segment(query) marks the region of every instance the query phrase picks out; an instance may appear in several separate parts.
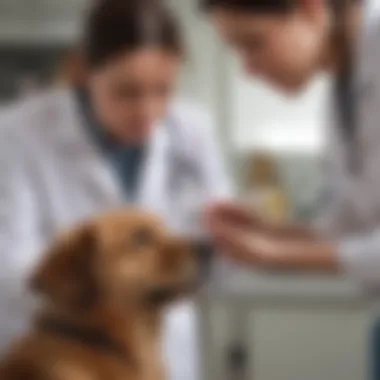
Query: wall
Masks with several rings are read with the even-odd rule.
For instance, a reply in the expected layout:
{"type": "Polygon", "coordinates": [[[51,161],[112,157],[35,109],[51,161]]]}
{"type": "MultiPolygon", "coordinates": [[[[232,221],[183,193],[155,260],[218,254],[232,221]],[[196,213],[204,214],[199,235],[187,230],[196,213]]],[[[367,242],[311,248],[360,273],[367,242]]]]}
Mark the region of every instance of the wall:
{"type": "Polygon", "coordinates": [[[230,80],[229,84],[231,93],[230,98],[230,121],[234,126],[231,130],[230,136],[235,149],[242,150],[247,150],[262,146],[275,151],[282,151],[318,153],[323,145],[322,134],[322,128],[325,122],[325,98],[329,85],[328,78],[322,77],[317,77],[301,95],[287,96],[283,95],[271,88],[256,80],[252,80],[242,73],[238,64],[234,59],[230,59],[229,76],[230,80]]]}
{"type": "Polygon", "coordinates": [[[53,43],[70,41],[78,35],[79,28],[78,28],[81,17],[88,0],[1,0],[0,5],[0,42],[13,44],[22,43],[42,44],[42,42],[53,43]]]}

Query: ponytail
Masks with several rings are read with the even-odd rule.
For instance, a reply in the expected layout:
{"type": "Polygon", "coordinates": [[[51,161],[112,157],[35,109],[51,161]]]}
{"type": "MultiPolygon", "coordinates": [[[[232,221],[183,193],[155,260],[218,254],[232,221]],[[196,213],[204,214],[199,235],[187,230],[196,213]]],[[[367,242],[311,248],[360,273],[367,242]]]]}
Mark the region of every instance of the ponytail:
{"type": "Polygon", "coordinates": [[[248,12],[263,13],[283,13],[291,10],[295,8],[298,2],[294,0],[200,0],[200,6],[204,11],[209,11],[215,8],[221,8],[234,9],[248,12]]]}
{"type": "Polygon", "coordinates": [[[360,167],[360,156],[359,147],[357,141],[357,114],[355,96],[354,79],[355,57],[355,53],[350,40],[347,20],[351,6],[356,2],[357,3],[362,0],[329,0],[333,9],[334,17],[333,44],[339,53],[339,63],[335,87],[335,94],[337,114],[339,121],[340,132],[347,146],[347,160],[350,171],[357,172],[360,167]]]}

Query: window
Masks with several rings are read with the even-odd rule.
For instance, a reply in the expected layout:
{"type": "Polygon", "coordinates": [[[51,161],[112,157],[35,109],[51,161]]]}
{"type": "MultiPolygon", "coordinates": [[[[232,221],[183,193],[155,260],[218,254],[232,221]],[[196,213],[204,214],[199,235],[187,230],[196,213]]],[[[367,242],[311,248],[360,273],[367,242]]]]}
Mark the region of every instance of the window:
{"type": "Polygon", "coordinates": [[[325,105],[328,89],[328,78],[324,77],[316,78],[310,86],[303,94],[294,98],[287,97],[259,82],[246,77],[240,70],[237,63],[231,59],[230,80],[229,86],[231,93],[228,100],[231,102],[230,117],[231,128],[229,133],[234,149],[241,151],[249,150],[257,147],[261,147],[280,152],[291,152],[318,153],[323,145],[323,133],[326,112],[325,105]]]}

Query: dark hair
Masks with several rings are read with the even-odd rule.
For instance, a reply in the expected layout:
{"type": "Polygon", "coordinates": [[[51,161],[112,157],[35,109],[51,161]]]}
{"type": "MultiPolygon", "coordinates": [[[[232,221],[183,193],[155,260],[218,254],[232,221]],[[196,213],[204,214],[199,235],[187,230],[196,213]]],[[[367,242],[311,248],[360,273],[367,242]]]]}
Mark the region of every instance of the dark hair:
{"type": "Polygon", "coordinates": [[[132,52],[135,50],[149,45],[161,47],[166,50],[175,54],[180,55],[184,54],[184,48],[180,28],[176,18],[170,10],[159,0],[97,0],[94,5],[89,11],[87,22],[85,26],[83,40],[83,49],[87,63],[92,68],[101,66],[110,60],[126,52],[132,52]]]}
{"type": "Polygon", "coordinates": [[[296,7],[298,1],[292,0],[200,0],[201,8],[205,10],[211,10],[214,8],[224,8],[245,11],[251,12],[270,13],[281,13],[285,12],[290,11],[296,7]]]}
{"type": "MultiPolygon", "coordinates": [[[[222,8],[232,9],[255,12],[272,13],[279,13],[289,11],[293,9],[297,6],[298,2],[297,0],[200,0],[200,5],[202,9],[206,10],[210,10],[217,7],[222,8]]],[[[360,1],[362,0],[326,0],[326,3],[339,7],[339,6],[360,1]]]]}

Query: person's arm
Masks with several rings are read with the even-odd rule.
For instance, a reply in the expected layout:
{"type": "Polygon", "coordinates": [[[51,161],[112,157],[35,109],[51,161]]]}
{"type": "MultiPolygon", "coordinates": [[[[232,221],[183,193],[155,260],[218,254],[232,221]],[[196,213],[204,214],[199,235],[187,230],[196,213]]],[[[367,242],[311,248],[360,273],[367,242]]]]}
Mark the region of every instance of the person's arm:
{"type": "MultiPolygon", "coordinates": [[[[191,235],[195,238],[207,239],[207,233],[202,225],[203,209],[209,204],[232,196],[233,192],[233,188],[227,173],[212,120],[208,112],[201,108],[192,104],[184,103],[180,102],[175,105],[172,117],[173,125],[177,128],[176,132],[177,140],[176,148],[180,150],[177,154],[183,159],[191,170],[192,177],[189,176],[189,185],[193,187],[190,191],[183,189],[185,193],[188,191],[184,200],[181,199],[182,195],[180,193],[181,212],[174,215],[175,221],[172,220],[173,225],[181,231],[191,235]]],[[[178,165],[172,169],[182,170],[182,168],[178,165]]]]}
{"type": "Polygon", "coordinates": [[[270,269],[280,270],[303,271],[312,271],[338,273],[342,270],[337,247],[333,244],[326,241],[315,239],[307,241],[294,239],[294,240],[279,241],[276,243],[277,247],[273,254],[268,256],[263,255],[263,264],[270,269]]]}
{"type": "MultiPolygon", "coordinates": [[[[7,339],[11,338],[27,321],[31,298],[25,285],[31,267],[34,263],[38,239],[36,217],[36,204],[31,188],[24,171],[24,161],[20,147],[14,137],[13,131],[8,132],[3,125],[0,125],[0,306],[1,334],[0,348],[8,343],[7,339]]],[[[10,127],[17,128],[17,124],[10,127]]]]}
{"type": "Polygon", "coordinates": [[[313,239],[297,238],[282,238],[270,231],[265,231],[259,228],[252,226],[243,226],[224,218],[216,220],[216,218],[208,223],[210,231],[215,243],[219,249],[230,257],[244,263],[258,268],[274,270],[315,271],[335,272],[339,271],[340,263],[338,250],[335,245],[321,239],[313,237],[313,239]]]}
{"type": "Polygon", "coordinates": [[[264,255],[263,260],[265,265],[272,268],[277,269],[308,270],[319,270],[345,273],[357,281],[364,283],[380,285],[380,231],[374,231],[376,232],[344,238],[336,242],[330,242],[322,240],[316,240],[312,242],[301,242],[297,241],[279,242],[275,248],[276,252],[272,255],[264,255]]]}
{"type": "Polygon", "coordinates": [[[315,235],[312,239],[280,237],[269,230],[265,231],[254,224],[247,224],[241,223],[242,215],[240,215],[240,222],[234,214],[230,217],[226,211],[223,204],[209,211],[208,222],[210,232],[217,246],[230,257],[255,267],[278,270],[320,271],[333,273],[340,272],[346,273],[358,281],[369,283],[380,284],[380,230],[372,233],[347,237],[336,241],[331,241],[315,235]]]}
{"type": "Polygon", "coordinates": [[[234,189],[231,178],[228,174],[226,162],[223,156],[219,137],[217,133],[215,124],[211,115],[206,112],[199,111],[195,116],[197,120],[197,127],[194,132],[194,155],[198,160],[202,169],[204,182],[207,192],[206,196],[211,199],[230,198],[234,195],[234,189]]]}
{"type": "Polygon", "coordinates": [[[318,233],[309,226],[294,223],[286,224],[275,224],[260,220],[260,221],[255,220],[255,223],[251,224],[251,227],[262,231],[273,236],[278,239],[281,239],[285,242],[294,240],[305,243],[317,241],[320,237],[318,233]]]}
{"type": "Polygon", "coordinates": [[[380,284],[380,229],[372,233],[353,236],[342,240],[337,244],[338,256],[341,267],[348,275],[360,281],[371,284],[380,284]]]}

